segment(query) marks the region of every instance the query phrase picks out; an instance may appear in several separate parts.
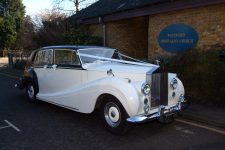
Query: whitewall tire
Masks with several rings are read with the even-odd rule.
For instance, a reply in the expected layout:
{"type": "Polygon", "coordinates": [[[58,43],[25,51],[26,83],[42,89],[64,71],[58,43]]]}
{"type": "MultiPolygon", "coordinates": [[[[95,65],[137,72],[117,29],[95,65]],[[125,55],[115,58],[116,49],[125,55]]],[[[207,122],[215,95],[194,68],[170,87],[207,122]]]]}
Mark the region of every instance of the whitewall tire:
{"type": "Polygon", "coordinates": [[[102,121],[103,121],[104,125],[110,132],[114,134],[121,135],[127,132],[128,130],[131,126],[132,125],[125,120],[129,117],[128,116],[126,112],[120,102],[116,99],[112,97],[108,97],[104,99],[101,105],[100,113],[102,121]]]}
{"type": "Polygon", "coordinates": [[[34,102],[36,99],[36,93],[34,84],[31,82],[29,82],[26,86],[26,96],[29,101],[34,102]]]}

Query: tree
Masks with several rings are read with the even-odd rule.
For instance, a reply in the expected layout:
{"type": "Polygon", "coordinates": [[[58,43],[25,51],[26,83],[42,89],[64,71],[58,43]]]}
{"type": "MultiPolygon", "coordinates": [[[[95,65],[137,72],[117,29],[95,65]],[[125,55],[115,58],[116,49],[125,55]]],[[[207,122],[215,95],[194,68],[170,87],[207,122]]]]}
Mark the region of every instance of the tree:
{"type": "Polygon", "coordinates": [[[9,48],[13,47],[16,41],[17,37],[17,33],[20,32],[23,20],[25,13],[25,8],[22,2],[22,0],[1,0],[1,7],[5,8],[4,9],[4,14],[3,18],[0,19],[0,47],[3,48],[9,48]]]}
{"type": "Polygon", "coordinates": [[[0,3],[0,16],[4,16],[5,9],[3,5],[3,1],[1,0],[0,3]]]}
{"type": "Polygon", "coordinates": [[[24,18],[21,30],[18,34],[18,37],[16,43],[16,48],[19,49],[28,50],[32,50],[36,48],[37,48],[37,42],[35,40],[35,29],[34,24],[30,16],[28,15],[24,18]]]}
{"type": "Polygon", "coordinates": [[[80,26],[76,24],[74,25],[70,25],[69,30],[66,32],[65,36],[65,40],[67,44],[82,45],[97,45],[101,46],[102,44],[102,39],[101,37],[93,36],[92,32],[88,27],[84,26],[80,26]]]}
{"type": "Polygon", "coordinates": [[[37,17],[38,22],[36,25],[35,38],[37,42],[39,47],[50,45],[55,45],[64,44],[64,34],[65,34],[67,29],[67,25],[65,21],[66,17],[66,15],[57,11],[53,10],[51,11],[46,11],[37,17]]]}
{"type": "Polygon", "coordinates": [[[86,7],[95,2],[99,0],[53,0],[53,2],[58,9],[60,10],[69,11],[73,11],[75,10],[75,13],[78,13],[81,7],[83,8],[86,7]],[[68,10],[64,8],[63,9],[60,5],[64,3],[65,3],[68,2],[73,4],[75,9],[74,10],[68,10]]]}
{"type": "Polygon", "coordinates": [[[39,47],[47,46],[52,45],[65,45],[69,44],[80,45],[100,45],[102,44],[102,40],[101,38],[92,36],[92,32],[86,27],[82,27],[76,24],[71,20],[66,17],[66,15],[60,12],[53,10],[54,11],[49,11],[42,14],[38,18],[38,23],[35,28],[36,28],[35,35],[35,40],[38,44],[39,47]]]}
{"type": "Polygon", "coordinates": [[[6,16],[0,24],[0,41],[1,45],[0,45],[3,49],[4,47],[8,48],[13,44],[15,43],[16,39],[16,31],[15,33],[16,27],[15,22],[13,18],[10,16],[6,16]]]}

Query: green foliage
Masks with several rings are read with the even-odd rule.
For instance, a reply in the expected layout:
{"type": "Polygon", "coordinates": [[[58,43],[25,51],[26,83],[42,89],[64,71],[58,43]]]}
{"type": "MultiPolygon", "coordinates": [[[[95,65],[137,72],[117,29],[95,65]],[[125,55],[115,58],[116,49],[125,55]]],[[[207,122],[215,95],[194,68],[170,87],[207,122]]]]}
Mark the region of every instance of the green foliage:
{"type": "Polygon", "coordinates": [[[13,17],[15,21],[16,27],[16,32],[20,31],[23,20],[25,13],[25,7],[22,2],[22,0],[8,0],[8,10],[9,15],[13,17]]]}
{"type": "Polygon", "coordinates": [[[70,44],[81,45],[102,45],[102,39],[101,37],[93,36],[92,37],[92,33],[89,29],[85,27],[83,27],[75,26],[71,28],[70,31],[66,32],[65,37],[66,43],[70,44]]]}
{"type": "Polygon", "coordinates": [[[27,51],[28,50],[32,50],[36,48],[37,48],[37,44],[34,38],[35,38],[35,30],[33,22],[30,16],[26,16],[23,21],[21,29],[18,33],[16,42],[15,47],[16,49],[21,50],[22,50],[22,49],[27,51]]]}
{"type": "Polygon", "coordinates": [[[15,33],[16,28],[14,19],[10,16],[6,16],[0,24],[0,43],[4,43],[2,44],[6,47],[10,47],[10,45],[15,43],[16,39],[16,31],[15,33]]]}
{"type": "Polygon", "coordinates": [[[14,68],[17,69],[24,70],[27,62],[28,61],[24,60],[16,59],[13,65],[14,68]]]}
{"type": "Polygon", "coordinates": [[[194,50],[183,54],[177,55],[172,58],[165,59],[163,64],[165,71],[177,73],[179,78],[181,78],[184,85],[186,92],[187,97],[188,95],[188,100],[201,103],[214,104],[214,105],[225,106],[225,58],[220,58],[219,55],[220,51],[216,51],[214,50],[201,52],[194,50]]]}
{"type": "Polygon", "coordinates": [[[0,16],[4,16],[4,8],[2,0],[0,0],[0,16]]]}
{"type": "Polygon", "coordinates": [[[17,35],[17,33],[21,30],[21,26],[23,21],[23,19],[25,12],[25,8],[23,4],[22,5],[22,0],[2,0],[2,5],[4,8],[4,15],[0,22],[0,41],[1,43],[0,48],[8,48],[13,47],[16,41],[17,35]]]}

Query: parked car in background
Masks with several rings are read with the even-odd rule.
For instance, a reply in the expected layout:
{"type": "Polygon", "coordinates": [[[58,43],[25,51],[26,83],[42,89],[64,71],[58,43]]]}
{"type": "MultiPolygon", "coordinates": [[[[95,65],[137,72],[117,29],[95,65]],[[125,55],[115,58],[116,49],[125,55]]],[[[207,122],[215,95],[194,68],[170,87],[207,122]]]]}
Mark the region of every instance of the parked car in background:
{"type": "Polygon", "coordinates": [[[176,74],[170,73],[159,73],[159,66],[143,62],[132,58],[122,54],[117,50],[112,48],[92,46],[51,46],[38,49],[33,52],[30,57],[29,62],[18,85],[22,89],[26,88],[26,93],[28,100],[32,101],[41,100],[72,110],[83,113],[91,113],[96,109],[100,109],[100,115],[106,128],[113,133],[118,134],[125,133],[132,123],[136,123],[156,119],[162,122],[167,122],[172,120],[174,115],[181,110],[184,99],[184,88],[182,82],[177,78],[176,74]]]}

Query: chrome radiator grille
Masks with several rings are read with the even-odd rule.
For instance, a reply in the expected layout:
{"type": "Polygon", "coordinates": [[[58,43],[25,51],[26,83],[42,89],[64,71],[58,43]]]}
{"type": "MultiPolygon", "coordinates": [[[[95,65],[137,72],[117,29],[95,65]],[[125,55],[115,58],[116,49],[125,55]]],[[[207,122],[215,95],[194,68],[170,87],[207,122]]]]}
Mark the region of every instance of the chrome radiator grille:
{"type": "Polygon", "coordinates": [[[151,87],[151,100],[150,105],[151,103],[151,108],[158,107],[156,106],[164,105],[164,106],[168,105],[168,73],[154,73],[156,74],[147,75],[147,82],[150,83],[151,87]]]}

